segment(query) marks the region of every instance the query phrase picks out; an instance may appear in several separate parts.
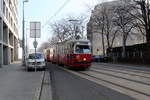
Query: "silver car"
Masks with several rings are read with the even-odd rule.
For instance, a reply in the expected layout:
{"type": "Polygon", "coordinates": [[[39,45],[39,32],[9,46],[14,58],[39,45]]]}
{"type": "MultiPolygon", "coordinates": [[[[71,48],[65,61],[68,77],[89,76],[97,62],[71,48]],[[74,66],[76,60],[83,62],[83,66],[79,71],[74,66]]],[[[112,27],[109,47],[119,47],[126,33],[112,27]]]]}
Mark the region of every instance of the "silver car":
{"type": "Polygon", "coordinates": [[[44,56],[44,54],[40,53],[35,53],[37,54],[33,53],[31,54],[29,54],[26,64],[27,68],[27,70],[34,69],[45,69],[46,68],[46,64],[44,56]]]}

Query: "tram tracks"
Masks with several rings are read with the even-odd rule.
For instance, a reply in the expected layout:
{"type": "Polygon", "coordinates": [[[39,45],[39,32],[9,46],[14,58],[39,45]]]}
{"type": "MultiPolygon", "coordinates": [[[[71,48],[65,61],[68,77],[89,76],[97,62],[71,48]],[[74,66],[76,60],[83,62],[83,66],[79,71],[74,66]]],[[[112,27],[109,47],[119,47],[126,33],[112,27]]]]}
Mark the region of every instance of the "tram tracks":
{"type": "Polygon", "coordinates": [[[81,72],[79,72],[79,73],[87,75],[92,77],[95,78],[99,79],[103,81],[105,80],[107,82],[113,83],[114,85],[118,84],[116,85],[124,87],[134,90],[135,90],[135,89],[143,92],[140,93],[144,92],[143,93],[143,94],[147,94],[147,96],[150,96],[149,94],[150,92],[150,86],[146,84],[141,84],[143,83],[136,82],[132,80],[128,80],[123,78],[114,76],[114,75],[103,73],[92,71],[83,72],[85,71],[81,72]]]}
{"type": "MultiPolygon", "coordinates": [[[[101,77],[98,77],[89,73],[85,72],[79,72],[80,74],[85,75],[89,77],[88,79],[91,80],[91,79],[95,81],[95,82],[101,84],[99,85],[103,85],[107,87],[115,90],[124,94],[126,94],[137,99],[138,100],[150,100],[150,93],[149,95],[150,92],[147,91],[147,92],[140,89],[140,90],[136,88],[135,89],[133,85],[131,86],[127,86],[124,84],[117,83],[119,82],[117,80],[116,83],[114,79],[114,81],[111,81],[101,77]]],[[[150,89],[146,88],[144,88],[148,90],[150,89]]]]}
{"type": "Polygon", "coordinates": [[[135,75],[125,72],[127,73],[122,72],[118,71],[120,72],[111,70],[100,68],[96,69],[98,68],[93,68],[89,71],[94,71],[95,72],[104,74],[109,76],[113,76],[119,78],[127,80],[132,81],[143,84],[148,85],[150,85],[150,77],[146,77],[134,74],[135,75]]]}
{"type": "Polygon", "coordinates": [[[146,93],[133,89],[126,86],[123,86],[123,84],[121,85],[114,82],[109,81],[99,77],[97,77],[93,75],[87,74],[89,73],[80,72],[79,73],[87,75],[96,79],[101,80],[108,83],[115,85],[120,87],[125,88],[138,93],[143,94],[150,97],[150,94],[146,93]]]}
{"type": "Polygon", "coordinates": [[[129,81],[142,84],[150,86],[150,79],[148,80],[145,79],[144,82],[138,79],[135,78],[137,77],[133,77],[133,78],[127,75],[125,75],[118,73],[113,73],[99,70],[91,69],[90,72],[98,73],[109,76],[114,77],[119,79],[123,79],[129,81]]]}
{"type": "MultiPolygon", "coordinates": [[[[138,100],[150,100],[150,85],[149,81],[147,82],[143,82],[136,80],[125,78],[126,77],[117,76],[113,73],[108,73],[100,71],[101,69],[98,70],[98,69],[91,68],[89,71],[77,71],[79,72],[68,70],[64,69],[67,71],[74,74],[86,79],[87,79],[96,83],[112,89],[121,93],[128,95],[137,99],[138,100]]],[[[147,79],[149,79],[148,77],[147,79]]]]}
{"type": "Polygon", "coordinates": [[[120,65],[116,64],[112,64],[98,63],[100,64],[95,63],[93,64],[95,68],[96,65],[96,68],[100,68],[97,66],[101,66],[107,68],[116,69],[114,70],[118,69],[116,70],[122,70],[131,72],[136,73],[144,74],[147,75],[145,74],[149,75],[150,78],[150,70],[148,71],[145,70],[144,72],[141,68],[140,70],[140,67],[136,67],[132,68],[133,66],[120,65]],[[113,66],[113,67],[112,68],[112,66],[113,66]]]}
{"type": "Polygon", "coordinates": [[[103,65],[99,64],[100,65],[96,64],[93,64],[95,65],[91,67],[99,70],[105,70],[118,73],[126,74],[132,76],[140,77],[143,78],[147,78],[148,79],[149,78],[150,80],[150,72],[148,71],[141,71],[132,69],[128,69],[123,67],[114,67],[108,66],[101,64],[103,65]]]}
{"type": "Polygon", "coordinates": [[[124,69],[122,70],[115,69],[111,68],[103,67],[93,67],[94,69],[101,70],[101,69],[104,70],[113,72],[118,73],[126,74],[132,76],[138,76],[138,77],[150,79],[150,74],[146,75],[148,74],[145,75],[140,73],[136,73],[131,71],[125,71],[124,69]]]}

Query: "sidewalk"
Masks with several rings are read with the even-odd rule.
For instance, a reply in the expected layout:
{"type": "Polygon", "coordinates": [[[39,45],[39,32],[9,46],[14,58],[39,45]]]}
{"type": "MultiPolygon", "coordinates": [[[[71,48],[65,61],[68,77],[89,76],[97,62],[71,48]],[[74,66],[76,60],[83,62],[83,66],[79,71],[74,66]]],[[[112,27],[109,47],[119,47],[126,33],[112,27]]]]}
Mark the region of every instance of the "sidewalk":
{"type": "Polygon", "coordinates": [[[35,99],[37,95],[36,93],[38,93],[40,86],[41,88],[41,83],[42,77],[44,72],[43,71],[33,72],[35,71],[31,72],[27,72],[24,67],[23,68],[19,62],[14,62],[16,63],[12,64],[5,66],[5,65],[1,68],[0,69],[0,100],[37,100],[35,99]]]}

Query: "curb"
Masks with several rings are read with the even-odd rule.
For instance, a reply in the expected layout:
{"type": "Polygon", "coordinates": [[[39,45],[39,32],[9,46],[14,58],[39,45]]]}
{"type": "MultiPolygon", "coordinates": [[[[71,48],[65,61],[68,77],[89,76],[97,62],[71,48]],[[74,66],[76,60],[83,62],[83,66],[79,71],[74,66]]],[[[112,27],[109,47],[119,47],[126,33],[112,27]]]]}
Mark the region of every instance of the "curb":
{"type": "Polygon", "coordinates": [[[50,73],[47,71],[46,70],[44,79],[43,83],[41,95],[40,100],[53,100],[52,95],[52,90],[50,78],[50,73]]]}
{"type": "Polygon", "coordinates": [[[36,89],[34,99],[32,100],[40,100],[42,91],[43,84],[45,75],[45,71],[43,71],[43,72],[40,79],[40,86],[36,89]]]}

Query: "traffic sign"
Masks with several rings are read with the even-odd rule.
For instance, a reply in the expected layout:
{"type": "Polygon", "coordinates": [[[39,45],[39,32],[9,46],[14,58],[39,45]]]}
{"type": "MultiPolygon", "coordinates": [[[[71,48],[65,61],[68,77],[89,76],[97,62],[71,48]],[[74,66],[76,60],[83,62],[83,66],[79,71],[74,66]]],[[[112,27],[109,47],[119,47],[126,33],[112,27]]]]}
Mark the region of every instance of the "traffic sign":
{"type": "Polygon", "coordinates": [[[33,43],[34,48],[37,48],[38,43],[39,42],[35,41],[33,43]]]}
{"type": "Polygon", "coordinates": [[[39,22],[30,22],[30,38],[40,38],[41,36],[41,23],[39,22]]]}

